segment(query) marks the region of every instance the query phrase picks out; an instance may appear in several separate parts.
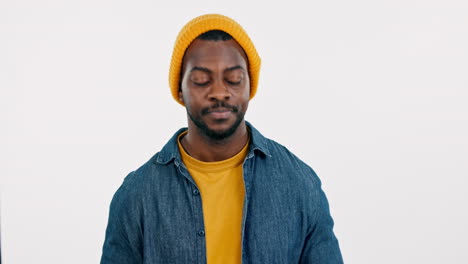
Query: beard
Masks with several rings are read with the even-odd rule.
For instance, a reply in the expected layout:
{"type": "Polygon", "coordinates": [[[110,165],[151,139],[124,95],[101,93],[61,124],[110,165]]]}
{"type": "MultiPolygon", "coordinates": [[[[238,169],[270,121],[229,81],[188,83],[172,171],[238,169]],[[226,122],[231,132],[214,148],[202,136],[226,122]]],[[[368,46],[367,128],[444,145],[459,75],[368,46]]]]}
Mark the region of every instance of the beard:
{"type": "Polygon", "coordinates": [[[194,115],[190,112],[188,107],[186,107],[187,114],[192,121],[203,134],[207,137],[211,139],[216,141],[223,140],[232,136],[244,119],[245,112],[239,110],[239,108],[222,102],[218,102],[218,103],[209,108],[205,108],[201,110],[201,115],[197,116],[194,115]],[[233,112],[236,118],[234,123],[228,128],[223,130],[216,130],[210,129],[206,123],[202,120],[201,116],[205,115],[209,113],[208,112],[219,107],[228,108],[233,112]]]}

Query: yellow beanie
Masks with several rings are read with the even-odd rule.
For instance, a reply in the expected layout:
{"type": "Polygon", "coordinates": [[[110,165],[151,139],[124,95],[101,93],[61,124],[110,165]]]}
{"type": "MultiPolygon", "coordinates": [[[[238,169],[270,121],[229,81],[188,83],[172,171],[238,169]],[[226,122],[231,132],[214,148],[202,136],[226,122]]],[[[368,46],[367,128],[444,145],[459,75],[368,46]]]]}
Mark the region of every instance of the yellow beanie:
{"type": "Polygon", "coordinates": [[[252,99],[256,93],[261,62],[260,58],[250,38],[241,26],[235,21],[228,17],[217,14],[207,14],[195,18],[186,24],[178,34],[173,51],[169,73],[169,85],[174,99],[183,106],[184,104],[179,99],[179,94],[180,74],[183,58],[186,50],[192,42],[194,40],[200,35],[211,30],[221,30],[231,35],[243,49],[246,54],[248,59],[250,83],[250,99],[252,99]]]}

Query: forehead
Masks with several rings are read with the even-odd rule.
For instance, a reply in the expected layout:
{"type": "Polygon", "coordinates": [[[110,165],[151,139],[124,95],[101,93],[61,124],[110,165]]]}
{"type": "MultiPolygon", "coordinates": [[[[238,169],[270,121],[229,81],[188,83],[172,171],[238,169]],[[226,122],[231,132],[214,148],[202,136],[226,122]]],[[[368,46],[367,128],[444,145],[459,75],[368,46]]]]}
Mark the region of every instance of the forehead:
{"type": "Polygon", "coordinates": [[[196,39],[196,40],[192,42],[187,50],[183,61],[182,68],[190,68],[195,66],[212,67],[223,65],[230,67],[239,65],[245,69],[247,69],[247,59],[245,53],[238,43],[233,39],[225,41],[217,41],[196,39]]]}

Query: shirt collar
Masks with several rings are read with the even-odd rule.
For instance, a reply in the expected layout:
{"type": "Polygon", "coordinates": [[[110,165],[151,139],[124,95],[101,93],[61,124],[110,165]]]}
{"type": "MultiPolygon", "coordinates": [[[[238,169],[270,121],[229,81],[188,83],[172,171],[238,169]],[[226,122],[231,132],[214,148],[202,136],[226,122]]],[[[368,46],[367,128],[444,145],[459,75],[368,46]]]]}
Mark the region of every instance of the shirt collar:
{"type": "MultiPolygon", "coordinates": [[[[175,159],[179,162],[181,161],[181,155],[178,148],[177,139],[180,134],[181,133],[187,130],[187,128],[181,128],[175,133],[162,149],[156,157],[156,162],[162,164],[166,164],[175,159]]],[[[249,151],[246,158],[252,158],[255,154],[255,150],[263,154],[263,155],[271,157],[270,153],[267,146],[267,140],[253,125],[246,121],[246,124],[249,129],[251,138],[249,151]]]]}

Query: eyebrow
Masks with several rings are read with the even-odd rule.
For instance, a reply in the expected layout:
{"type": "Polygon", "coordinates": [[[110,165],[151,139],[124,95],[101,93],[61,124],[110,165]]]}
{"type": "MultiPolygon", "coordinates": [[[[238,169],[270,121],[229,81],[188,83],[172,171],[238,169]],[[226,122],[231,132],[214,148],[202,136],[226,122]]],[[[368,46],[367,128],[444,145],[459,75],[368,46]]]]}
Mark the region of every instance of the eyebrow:
{"type": "Polygon", "coordinates": [[[224,72],[236,70],[238,69],[245,70],[242,66],[238,65],[231,67],[226,69],[224,72]]]}
{"type": "Polygon", "coordinates": [[[195,66],[189,71],[192,72],[198,70],[198,71],[202,71],[206,73],[211,73],[213,72],[209,69],[204,67],[195,66]]]}

